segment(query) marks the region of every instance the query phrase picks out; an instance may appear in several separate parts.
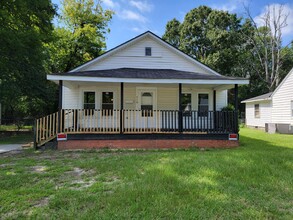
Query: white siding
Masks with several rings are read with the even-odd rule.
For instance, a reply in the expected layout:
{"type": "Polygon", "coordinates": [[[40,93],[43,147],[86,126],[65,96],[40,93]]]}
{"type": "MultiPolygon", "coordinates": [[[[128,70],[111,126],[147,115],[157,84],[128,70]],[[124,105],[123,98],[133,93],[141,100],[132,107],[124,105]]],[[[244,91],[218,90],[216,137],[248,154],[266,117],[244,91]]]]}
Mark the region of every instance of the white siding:
{"type": "Polygon", "coordinates": [[[105,58],[93,63],[93,64],[82,69],[82,71],[89,70],[113,69],[120,68],[136,68],[159,69],[171,69],[204,73],[208,73],[206,69],[205,71],[201,66],[194,63],[180,55],[164,45],[154,40],[149,37],[145,37],[139,41],[125,48],[118,51],[109,57],[105,58]],[[152,56],[145,56],[145,47],[152,47],[152,56]]]}
{"type": "Polygon", "coordinates": [[[227,106],[228,102],[228,94],[227,90],[223,90],[225,91],[216,91],[216,110],[221,110],[222,108],[227,106]]]}
{"type": "Polygon", "coordinates": [[[250,126],[259,127],[265,127],[265,123],[270,123],[271,121],[271,112],[272,110],[271,105],[271,101],[261,101],[263,102],[258,102],[246,103],[246,125],[250,126]],[[260,114],[260,118],[255,118],[255,107],[254,109],[255,104],[259,104],[260,114]]]}
{"type": "Polygon", "coordinates": [[[96,103],[96,107],[98,110],[101,106],[100,107],[101,101],[101,96],[102,92],[114,92],[114,107],[115,109],[119,108],[120,104],[119,99],[120,101],[120,84],[114,83],[91,83],[79,85],[75,85],[69,84],[65,82],[64,86],[63,87],[63,103],[62,108],[65,109],[83,109],[83,92],[86,91],[92,91],[96,92],[96,96],[95,98],[96,103]]]}
{"type": "Polygon", "coordinates": [[[291,101],[293,101],[293,69],[287,74],[289,74],[281,85],[276,91],[273,95],[272,100],[273,100],[272,121],[274,123],[278,123],[293,124],[293,118],[291,114],[291,101]]]}
{"type": "Polygon", "coordinates": [[[80,108],[78,101],[79,101],[80,96],[78,87],[76,85],[72,85],[66,82],[63,82],[62,103],[62,108],[65,109],[76,109],[80,108]]]}
{"type": "MultiPolygon", "coordinates": [[[[96,108],[99,109],[101,101],[101,93],[105,91],[114,91],[114,108],[119,110],[120,106],[120,83],[90,83],[78,84],[72,85],[65,82],[63,89],[63,109],[83,109],[83,91],[96,91],[96,108]]],[[[138,84],[124,83],[124,109],[137,109],[138,98],[136,94],[137,88],[145,87],[146,88],[156,88],[157,92],[157,98],[156,96],[158,110],[178,110],[178,85],[172,84],[161,84],[157,85],[145,84],[138,84]]],[[[213,109],[213,90],[209,89],[200,89],[195,85],[191,85],[187,86],[183,85],[182,91],[192,94],[192,110],[198,110],[198,93],[205,93],[209,94],[209,110],[212,111],[213,109]]],[[[227,105],[227,91],[226,90],[222,91],[217,91],[216,106],[217,110],[219,110],[223,107],[227,105]]]]}

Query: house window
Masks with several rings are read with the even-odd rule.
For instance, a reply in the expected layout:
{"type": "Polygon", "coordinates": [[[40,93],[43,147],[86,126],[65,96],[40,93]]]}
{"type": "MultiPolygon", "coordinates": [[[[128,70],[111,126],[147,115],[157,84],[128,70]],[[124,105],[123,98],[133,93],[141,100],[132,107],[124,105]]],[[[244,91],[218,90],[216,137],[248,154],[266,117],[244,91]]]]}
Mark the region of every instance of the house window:
{"type": "Polygon", "coordinates": [[[84,92],[84,109],[95,109],[95,92],[84,92]]]}
{"type": "Polygon", "coordinates": [[[293,99],[291,102],[291,115],[293,118],[293,99]]]}
{"type": "Polygon", "coordinates": [[[190,115],[191,113],[191,94],[187,93],[183,93],[185,94],[182,94],[181,103],[181,110],[183,111],[183,115],[186,116],[190,115]]]}
{"type": "Polygon", "coordinates": [[[106,115],[112,115],[113,113],[114,103],[113,92],[102,92],[102,110],[105,110],[101,112],[103,113],[101,114],[106,115]]]}
{"type": "Polygon", "coordinates": [[[145,117],[152,117],[153,115],[153,93],[149,92],[143,92],[141,95],[141,104],[142,116],[145,117]]]}
{"type": "Polygon", "coordinates": [[[260,118],[260,108],[259,104],[255,104],[254,107],[254,112],[255,118],[260,118]]]}
{"type": "Polygon", "coordinates": [[[209,104],[209,95],[207,94],[199,94],[198,97],[198,115],[201,116],[208,116],[209,104]]]}
{"type": "Polygon", "coordinates": [[[151,49],[153,48],[149,47],[146,47],[145,50],[145,56],[152,56],[152,50],[151,49]]]}
{"type": "MultiPolygon", "coordinates": [[[[95,109],[95,92],[84,92],[84,109],[95,109]]],[[[89,110],[85,111],[85,113],[86,115],[93,114],[93,111],[87,111],[89,110]]]]}

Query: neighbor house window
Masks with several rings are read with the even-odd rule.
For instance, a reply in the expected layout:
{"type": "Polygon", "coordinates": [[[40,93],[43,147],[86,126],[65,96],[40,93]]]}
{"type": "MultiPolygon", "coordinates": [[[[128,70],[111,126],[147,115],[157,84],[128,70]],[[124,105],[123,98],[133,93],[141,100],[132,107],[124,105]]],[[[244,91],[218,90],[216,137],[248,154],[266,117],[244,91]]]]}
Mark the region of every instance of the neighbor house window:
{"type": "Polygon", "coordinates": [[[104,111],[103,110],[103,115],[112,115],[114,106],[114,101],[113,92],[102,92],[102,108],[104,111]]]}
{"type": "Polygon", "coordinates": [[[187,93],[183,93],[185,94],[182,94],[181,101],[181,110],[183,111],[183,115],[187,116],[191,114],[191,94],[187,93]]]}
{"type": "Polygon", "coordinates": [[[254,110],[255,118],[260,118],[260,108],[259,104],[255,104],[254,106],[254,110]]]}
{"type": "Polygon", "coordinates": [[[150,47],[146,47],[145,50],[145,56],[152,56],[152,48],[150,47]]]}
{"type": "Polygon", "coordinates": [[[209,95],[207,94],[199,94],[198,97],[198,115],[201,116],[206,116],[208,115],[209,107],[209,95]]]}
{"type": "Polygon", "coordinates": [[[152,117],[153,111],[152,113],[153,107],[153,93],[149,92],[143,92],[141,95],[141,104],[142,116],[145,117],[152,117]]]}
{"type": "Polygon", "coordinates": [[[291,115],[293,118],[293,99],[291,102],[291,115]]]}

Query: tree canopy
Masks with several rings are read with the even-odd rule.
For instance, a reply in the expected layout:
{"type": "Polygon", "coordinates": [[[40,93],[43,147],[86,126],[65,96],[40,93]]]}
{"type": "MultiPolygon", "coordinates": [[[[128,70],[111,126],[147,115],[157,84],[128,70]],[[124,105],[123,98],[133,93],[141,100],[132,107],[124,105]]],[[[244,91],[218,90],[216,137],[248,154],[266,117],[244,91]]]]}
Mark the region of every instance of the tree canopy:
{"type": "Polygon", "coordinates": [[[65,72],[101,54],[106,49],[105,38],[105,34],[109,31],[108,24],[112,17],[113,12],[108,10],[103,10],[99,1],[96,4],[94,0],[62,0],[61,14],[57,16],[58,24],[57,28],[53,26],[53,19],[56,14],[56,6],[52,5],[51,0],[25,0],[21,1],[7,0],[0,0],[0,43],[1,47],[0,54],[0,101],[6,118],[14,117],[40,116],[56,110],[57,105],[57,87],[54,83],[46,81],[46,74],[54,72],[65,72]]]}
{"type": "Polygon", "coordinates": [[[226,11],[212,9],[206,6],[200,6],[193,9],[187,13],[182,23],[175,19],[171,20],[167,23],[163,39],[190,55],[224,75],[233,76],[246,77],[250,77],[250,85],[241,87],[240,92],[241,99],[243,99],[258,95],[274,90],[279,83],[292,67],[293,62],[292,55],[292,47],[282,47],[281,34],[284,23],[278,23],[282,14],[282,10],[278,11],[278,15],[273,23],[267,20],[273,18],[268,14],[264,17],[265,25],[261,27],[257,26],[254,20],[249,16],[245,19],[234,14],[226,11]]]}
{"type": "Polygon", "coordinates": [[[109,10],[103,10],[99,2],[95,4],[94,0],[63,0],[61,14],[58,20],[61,25],[54,30],[55,40],[48,47],[50,54],[51,61],[50,66],[50,72],[65,72],[70,70],[77,66],[82,64],[98,56],[103,53],[106,47],[105,40],[105,34],[109,32],[108,24],[112,17],[113,12],[109,10]]]}
{"type": "Polygon", "coordinates": [[[45,73],[44,63],[46,59],[43,45],[51,40],[52,32],[53,31],[52,20],[55,13],[55,9],[49,0],[37,0],[23,1],[1,0],[0,5],[0,43],[1,47],[0,54],[0,101],[12,115],[16,112],[28,115],[34,111],[39,111],[47,93],[45,83],[45,73]]]}

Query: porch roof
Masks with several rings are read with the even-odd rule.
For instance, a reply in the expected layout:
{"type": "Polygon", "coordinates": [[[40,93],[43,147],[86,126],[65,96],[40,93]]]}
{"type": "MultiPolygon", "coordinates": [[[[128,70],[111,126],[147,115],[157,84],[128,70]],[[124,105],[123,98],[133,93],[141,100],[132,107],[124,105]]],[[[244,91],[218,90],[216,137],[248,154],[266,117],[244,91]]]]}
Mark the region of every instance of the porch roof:
{"type": "Polygon", "coordinates": [[[150,83],[176,83],[199,84],[248,84],[249,80],[244,78],[221,76],[223,75],[208,74],[170,69],[151,69],[129,68],[121,68],[117,69],[98,70],[75,72],[57,73],[48,75],[47,79],[54,81],[60,80],[77,81],[105,82],[115,82],[150,83]]]}

